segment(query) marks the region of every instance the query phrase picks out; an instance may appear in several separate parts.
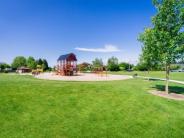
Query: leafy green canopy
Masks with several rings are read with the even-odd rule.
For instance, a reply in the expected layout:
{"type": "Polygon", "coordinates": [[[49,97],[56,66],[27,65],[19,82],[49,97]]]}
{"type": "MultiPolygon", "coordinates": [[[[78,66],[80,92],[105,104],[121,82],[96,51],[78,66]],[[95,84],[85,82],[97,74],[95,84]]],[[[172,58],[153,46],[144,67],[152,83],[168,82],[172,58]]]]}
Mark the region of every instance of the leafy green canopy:
{"type": "Polygon", "coordinates": [[[155,47],[156,41],[154,37],[154,30],[150,28],[146,29],[144,33],[140,35],[139,40],[140,41],[142,42],[144,46],[142,48],[143,53],[142,53],[140,57],[140,61],[139,65],[142,66],[144,66],[146,70],[157,70],[159,68],[161,59],[159,52],[159,50],[156,45],[155,47]]]}
{"type": "Polygon", "coordinates": [[[6,68],[10,68],[10,65],[9,65],[5,63],[0,63],[0,70],[4,70],[6,68]]]}
{"type": "Polygon", "coordinates": [[[92,64],[94,68],[103,67],[103,63],[102,59],[97,58],[96,57],[94,61],[92,61],[92,64]]]}
{"type": "Polygon", "coordinates": [[[141,42],[144,44],[142,57],[145,62],[146,60],[147,67],[151,68],[154,62],[155,65],[155,60],[159,62],[163,65],[165,65],[166,77],[166,83],[165,92],[169,92],[168,88],[169,82],[169,75],[171,63],[175,62],[178,59],[183,55],[184,51],[184,34],[183,30],[184,24],[184,0],[153,0],[153,2],[158,12],[157,13],[152,19],[153,27],[152,29],[146,29],[144,33],[140,37],[141,42]]]}
{"type": "Polygon", "coordinates": [[[108,63],[107,66],[108,70],[113,71],[119,71],[120,69],[119,70],[118,59],[117,58],[113,56],[114,57],[112,57],[108,59],[108,63]]]}
{"type": "Polygon", "coordinates": [[[19,56],[14,59],[12,64],[12,68],[16,69],[23,66],[29,67],[30,69],[34,69],[39,68],[44,70],[45,71],[49,69],[48,63],[46,59],[42,59],[44,60],[40,59],[36,60],[32,57],[31,56],[26,59],[26,58],[22,56],[19,56]]]}
{"type": "Polygon", "coordinates": [[[122,71],[127,70],[131,70],[134,66],[135,65],[125,62],[121,62],[119,65],[119,69],[122,71]]]}
{"type": "Polygon", "coordinates": [[[13,61],[12,66],[12,68],[16,69],[22,66],[26,66],[26,58],[22,56],[20,56],[16,57],[13,61]]]}
{"type": "Polygon", "coordinates": [[[153,2],[158,11],[157,15],[154,17],[152,21],[154,26],[153,35],[153,41],[156,42],[155,45],[158,50],[162,60],[163,62],[164,60],[165,64],[170,64],[180,57],[180,56],[184,51],[184,33],[182,30],[182,29],[184,26],[184,0],[154,0],[153,2]]]}
{"type": "Polygon", "coordinates": [[[153,28],[147,28],[144,33],[140,35],[139,39],[143,44],[142,52],[143,50],[143,52],[141,56],[142,60],[147,64],[147,66],[151,68],[160,64],[170,65],[173,62],[178,59],[183,55],[184,51],[184,34],[183,30],[184,24],[184,1],[182,0],[153,0],[153,2],[158,12],[153,18],[152,20],[153,26],[153,28]]]}
{"type": "Polygon", "coordinates": [[[27,67],[32,68],[30,69],[35,69],[36,67],[36,62],[34,58],[32,57],[28,57],[27,62],[27,67]]]}

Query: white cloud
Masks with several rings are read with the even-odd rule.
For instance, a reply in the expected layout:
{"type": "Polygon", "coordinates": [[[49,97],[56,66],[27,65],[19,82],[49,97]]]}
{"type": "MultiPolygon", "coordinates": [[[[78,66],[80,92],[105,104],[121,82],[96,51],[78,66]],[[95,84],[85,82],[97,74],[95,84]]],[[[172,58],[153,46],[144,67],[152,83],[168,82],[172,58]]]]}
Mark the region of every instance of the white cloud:
{"type": "Polygon", "coordinates": [[[93,52],[98,52],[107,53],[114,52],[118,52],[121,50],[116,47],[118,46],[112,45],[105,45],[104,48],[88,48],[76,47],[75,49],[80,51],[93,52]]]}

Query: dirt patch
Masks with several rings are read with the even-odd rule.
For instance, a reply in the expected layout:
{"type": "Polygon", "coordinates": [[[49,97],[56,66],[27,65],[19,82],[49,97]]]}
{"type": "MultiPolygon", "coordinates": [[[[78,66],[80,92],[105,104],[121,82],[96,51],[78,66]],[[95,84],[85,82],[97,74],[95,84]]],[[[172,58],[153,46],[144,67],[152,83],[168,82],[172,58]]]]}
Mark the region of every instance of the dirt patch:
{"type": "Polygon", "coordinates": [[[181,101],[184,100],[184,95],[182,94],[170,93],[168,94],[163,91],[152,90],[148,92],[152,93],[151,94],[162,97],[169,99],[177,100],[181,101]]]}

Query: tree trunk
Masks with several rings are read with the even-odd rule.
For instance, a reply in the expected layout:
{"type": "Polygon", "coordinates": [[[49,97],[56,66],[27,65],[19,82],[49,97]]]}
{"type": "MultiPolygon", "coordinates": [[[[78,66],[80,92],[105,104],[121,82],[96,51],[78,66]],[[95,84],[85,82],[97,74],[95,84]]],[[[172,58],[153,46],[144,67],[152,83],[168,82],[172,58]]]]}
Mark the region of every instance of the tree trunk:
{"type": "Polygon", "coordinates": [[[168,93],[169,93],[169,79],[170,69],[170,65],[166,64],[166,81],[165,92],[168,93]]]}

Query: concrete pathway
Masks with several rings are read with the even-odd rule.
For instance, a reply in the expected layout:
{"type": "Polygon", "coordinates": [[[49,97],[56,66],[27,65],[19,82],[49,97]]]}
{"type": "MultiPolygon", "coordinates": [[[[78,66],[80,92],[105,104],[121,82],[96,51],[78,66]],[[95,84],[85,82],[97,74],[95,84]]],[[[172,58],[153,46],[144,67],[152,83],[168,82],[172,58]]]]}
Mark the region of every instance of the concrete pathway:
{"type": "MultiPolygon", "coordinates": [[[[160,78],[146,77],[141,76],[137,76],[137,78],[141,78],[153,80],[157,80],[166,81],[166,79],[160,78]]],[[[184,84],[184,81],[173,80],[169,80],[169,82],[179,83],[180,84],[184,84]]]]}

